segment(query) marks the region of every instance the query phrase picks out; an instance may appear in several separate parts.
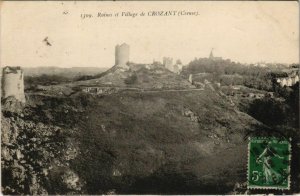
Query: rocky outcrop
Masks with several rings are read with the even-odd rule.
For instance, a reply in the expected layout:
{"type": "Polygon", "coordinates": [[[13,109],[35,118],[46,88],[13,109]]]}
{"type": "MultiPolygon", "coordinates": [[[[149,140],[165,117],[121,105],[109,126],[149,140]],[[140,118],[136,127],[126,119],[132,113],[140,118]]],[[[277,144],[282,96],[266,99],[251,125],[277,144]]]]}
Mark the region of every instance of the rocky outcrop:
{"type": "Polygon", "coordinates": [[[81,186],[82,188],[81,182],[78,175],[72,170],[71,169],[67,169],[61,177],[62,179],[62,181],[69,190],[74,193],[78,193],[78,191],[81,191],[81,186]]]}
{"type": "Polygon", "coordinates": [[[235,195],[240,195],[242,194],[249,195],[250,193],[247,188],[247,182],[239,183],[238,181],[234,186],[233,191],[228,194],[235,195]]]}
{"type": "Polygon", "coordinates": [[[199,122],[199,118],[198,115],[191,110],[189,109],[184,109],[182,112],[184,116],[189,117],[191,121],[195,122],[199,122]]]}
{"type": "Polygon", "coordinates": [[[11,96],[10,97],[4,98],[2,98],[1,103],[1,110],[6,112],[19,113],[21,116],[22,114],[22,112],[24,108],[25,104],[17,100],[15,97],[11,96]]]}
{"type": "Polygon", "coordinates": [[[64,134],[67,130],[63,130],[59,126],[50,125],[39,122],[35,122],[29,119],[30,117],[23,113],[20,106],[17,102],[12,101],[9,105],[9,108],[7,104],[2,108],[1,125],[1,134],[2,142],[1,146],[2,184],[2,190],[4,194],[30,194],[34,195],[39,194],[54,194],[49,186],[51,186],[53,174],[57,168],[66,168],[63,173],[60,187],[61,186],[73,193],[79,193],[81,188],[77,174],[68,167],[69,161],[75,158],[78,152],[74,143],[68,142],[64,134]]]}

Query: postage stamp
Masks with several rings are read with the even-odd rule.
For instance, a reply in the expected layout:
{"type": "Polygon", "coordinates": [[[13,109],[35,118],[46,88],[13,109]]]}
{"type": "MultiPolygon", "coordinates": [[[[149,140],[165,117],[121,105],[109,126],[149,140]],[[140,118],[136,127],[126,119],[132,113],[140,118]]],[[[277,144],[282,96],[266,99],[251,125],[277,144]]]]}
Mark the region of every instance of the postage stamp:
{"type": "Polygon", "coordinates": [[[286,139],[282,139],[271,137],[250,137],[248,145],[248,189],[273,189],[288,190],[290,187],[290,171],[291,149],[291,140],[286,139]]]}

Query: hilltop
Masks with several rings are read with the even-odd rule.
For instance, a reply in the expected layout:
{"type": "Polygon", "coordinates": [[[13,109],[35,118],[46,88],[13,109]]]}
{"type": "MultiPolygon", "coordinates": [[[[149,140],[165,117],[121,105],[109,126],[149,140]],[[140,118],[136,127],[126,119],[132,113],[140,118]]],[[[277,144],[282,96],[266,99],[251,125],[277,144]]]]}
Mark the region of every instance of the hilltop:
{"type": "Polygon", "coordinates": [[[156,65],[134,64],[130,64],[125,66],[120,66],[116,65],[106,71],[96,75],[89,77],[83,77],[80,79],[70,82],[65,82],[60,84],[54,85],[39,85],[34,89],[28,91],[35,93],[37,92],[41,94],[55,96],[67,96],[71,95],[75,93],[83,92],[84,88],[93,87],[101,88],[106,89],[113,89],[110,91],[129,90],[136,90],[140,91],[155,90],[178,90],[195,89],[196,87],[190,83],[187,79],[185,79],[180,75],[174,73],[165,68],[163,65],[156,65]]]}
{"type": "Polygon", "coordinates": [[[100,85],[105,86],[129,87],[133,87],[147,89],[161,89],[182,88],[180,89],[187,88],[196,88],[191,85],[188,81],[182,78],[181,76],[170,71],[161,65],[154,65],[134,64],[130,64],[127,66],[120,66],[114,65],[112,68],[90,80],[80,81],[74,83],[74,85],[78,85],[95,86],[100,85]]]}

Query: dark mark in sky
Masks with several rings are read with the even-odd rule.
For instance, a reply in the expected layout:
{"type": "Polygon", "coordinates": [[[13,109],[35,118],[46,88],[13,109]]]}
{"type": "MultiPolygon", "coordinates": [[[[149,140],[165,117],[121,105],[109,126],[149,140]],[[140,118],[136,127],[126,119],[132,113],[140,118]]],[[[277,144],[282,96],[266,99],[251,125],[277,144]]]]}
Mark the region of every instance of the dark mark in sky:
{"type": "Polygon", "coordinates": [[[52,44],[48,41],[48,37],[46,37],[43,41],[45,42],[47,46],[52,46],[52,44]]]}

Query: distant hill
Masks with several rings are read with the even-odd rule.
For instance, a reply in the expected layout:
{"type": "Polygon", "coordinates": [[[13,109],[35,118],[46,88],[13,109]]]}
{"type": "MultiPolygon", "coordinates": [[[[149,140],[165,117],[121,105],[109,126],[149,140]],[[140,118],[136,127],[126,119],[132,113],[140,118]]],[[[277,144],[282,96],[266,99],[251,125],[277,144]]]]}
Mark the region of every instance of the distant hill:
{"type": "Polygon", "coordinates": [[[107,70],[109,68],[95,67],[78,67],[64,68],[56,67],[52,66],[54,67],[32,67],[26,68],[28,67],[23,68],[25,77],[26,76],[39,76],[44,74],[49,75],[55,75],[71,78],[87,75],[94,75],[98,74],[107,70]]]}

